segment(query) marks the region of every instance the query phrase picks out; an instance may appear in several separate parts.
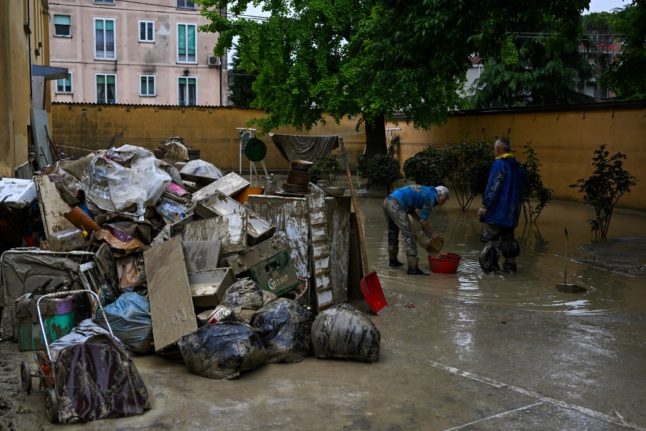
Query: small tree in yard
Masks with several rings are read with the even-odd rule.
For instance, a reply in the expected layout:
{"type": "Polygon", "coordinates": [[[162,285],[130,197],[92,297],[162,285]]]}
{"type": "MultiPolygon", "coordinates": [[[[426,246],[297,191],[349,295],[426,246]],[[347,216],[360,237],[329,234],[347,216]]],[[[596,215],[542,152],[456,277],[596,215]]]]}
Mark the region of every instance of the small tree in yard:
{"type": "Polygon", "coordinates": [[[403,167],[405,177],[414,181],[418,184],[425,185],[439,185],[444,183],[444,179],[446,175],[445,165],[442,161],[443,152],[439,149],[429,145],[424,149],[405,161],[403,167]]]}
{"type": "Polygon", "coordinates": [[[488,175],[488,171],[493,161],[492,147],[492,143],[484,141],[472,143],[464,142],[454,145],[448,145],[443,148],[443,162],[445,166],[448,185],[452,195],[456,198],[462,211],[466,211],[477,196],[483,193],[486,187],[488,175]]]}
{"type": "Polygon", "coordinates": [[[544,186],[539,170],[542,165],[534,149],[529,145],[525,145],[525,152],[526,160],[521,164],[525,173],[525,185],[523,207],[524,216],[527,223],[535,225],[540,214],[549,201],[551,201],[553,190],[544,186]]]}
{"type": "Polygon", "coordinates": [[[376,154],[372,156],[360,155],[358,159],[358,169],[359,175],[368,180],[368,187],[380,186],[385,188],[389,194],[393,184],[397,181],[402,178],[399,161],[392,156],[389,151],[389,154],[376,154]]]}
{"type": "Polygon", "coordinates": [[[613,211],[619,199],[626,193],[630,191],[630,187],[636,185],[636,178],[623,168],[623,161],[627,156],[619,152],[609,157],[609,153],[606,149],[605,145],[601,145],[595,152],[593,159],[594,173],[586,179],[578,179],[576,183],[569,186],[573,188],[578,188],[579,192],[584,194],[583,198],[585,203],[593,206],[596,218],[587,220],[595,237],[595,241],[606,240],[613,211]]]}

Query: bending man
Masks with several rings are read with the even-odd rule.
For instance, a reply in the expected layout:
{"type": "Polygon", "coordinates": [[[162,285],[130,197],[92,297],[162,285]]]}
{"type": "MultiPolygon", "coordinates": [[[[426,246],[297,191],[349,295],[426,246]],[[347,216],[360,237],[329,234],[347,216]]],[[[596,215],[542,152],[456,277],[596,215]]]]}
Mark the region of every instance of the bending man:
{"type": "Polygon", "coordinates": [[[399,247],[399,232],[401,231],[405,241],[408,269],[408,275],[428,275],[419,268],[416,241],[408,215],[420,223],[424,232],[433,240],[440,236],[433,231],[428,221],[432,208],[437,205],[443,205],[449,198],[449,190],[443,186],[432,187],[432,186],[411,185],[397,189],[385,198],[383,206],[388,228],[388,242],[389,264],[392,268],[404,265],[397,258],[399,247]]]}

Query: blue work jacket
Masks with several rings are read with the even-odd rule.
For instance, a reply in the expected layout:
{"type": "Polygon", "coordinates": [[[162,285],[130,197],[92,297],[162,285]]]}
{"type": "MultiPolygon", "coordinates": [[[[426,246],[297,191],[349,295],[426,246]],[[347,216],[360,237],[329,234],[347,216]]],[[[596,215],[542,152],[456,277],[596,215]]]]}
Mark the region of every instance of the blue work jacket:
{"type": "Polygon", "coordinates": [[[389,196],[390,198],[394,198],[400,205],[404,211],[408,213],[415,210],[421,210],[419,216],[421,220],[428,220],[433,206],[435,206],[438,202],[437,192],[433,186],[412,185],[408,186],[402,187],[392,192],[389,196]]]}
{"type": "Polygon", "coordinates": [[[483,206],[487,211],[481,221],[489,224],[506,227],[516,227],[518,222],[522,205],[525,179],[524,171],[519,163],[512,155],[508,153],[500,156],[496,159],[490,169],[487,186],[483,196],[483,206]]]}

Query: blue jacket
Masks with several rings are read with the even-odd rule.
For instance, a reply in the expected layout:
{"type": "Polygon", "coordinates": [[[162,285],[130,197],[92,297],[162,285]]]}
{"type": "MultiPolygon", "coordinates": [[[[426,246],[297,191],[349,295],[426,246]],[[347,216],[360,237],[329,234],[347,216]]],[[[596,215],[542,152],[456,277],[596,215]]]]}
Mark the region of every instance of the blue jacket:
{"type": "Polygon", "coordinates": [[[487,211],[481,221],[489,224],[506,227],[517,227],[523,200],[523,195],[525,179],[525,174],[519,162],[508,153],[500,156],[496,159],[490,169],[489,173],[488,182],[483,197],[483,205],[487,211]]]}
{"type": "Polygon", "coordinates": [[[438,199],[437,193],[434,187],[430,186],[414,185],[402,187],[392,192],[389,196],[389,198],[394,198],[400,205],[404,211],[408,213],[414,210],[421,210],[419,216],[421,220],[428,220],[433,206],[437,205],[438,199]]]}

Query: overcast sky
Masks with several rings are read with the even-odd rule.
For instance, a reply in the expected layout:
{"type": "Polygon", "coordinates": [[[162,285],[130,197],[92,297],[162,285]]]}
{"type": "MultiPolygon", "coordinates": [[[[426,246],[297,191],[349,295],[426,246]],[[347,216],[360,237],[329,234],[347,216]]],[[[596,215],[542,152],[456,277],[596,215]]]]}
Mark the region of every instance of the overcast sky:
{"type": "Polygon", "coordinates": [[[629,4],[630,2],[629,0],[625,1],[621,0],[590,0],[589,11],[584,11],[584,14],[595,12],[600,12],[605,11],[609,12],[616,8],[621,8],[629,4]]]}

